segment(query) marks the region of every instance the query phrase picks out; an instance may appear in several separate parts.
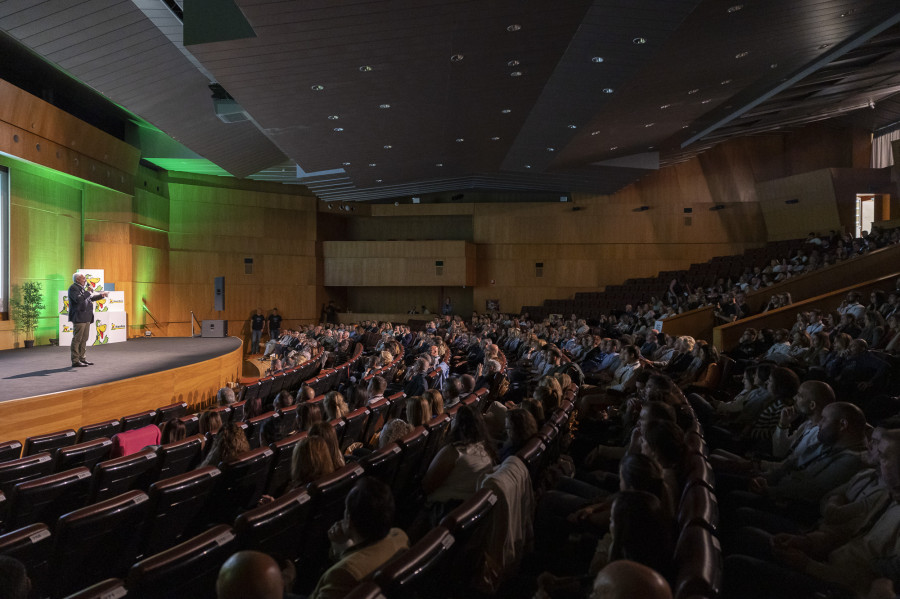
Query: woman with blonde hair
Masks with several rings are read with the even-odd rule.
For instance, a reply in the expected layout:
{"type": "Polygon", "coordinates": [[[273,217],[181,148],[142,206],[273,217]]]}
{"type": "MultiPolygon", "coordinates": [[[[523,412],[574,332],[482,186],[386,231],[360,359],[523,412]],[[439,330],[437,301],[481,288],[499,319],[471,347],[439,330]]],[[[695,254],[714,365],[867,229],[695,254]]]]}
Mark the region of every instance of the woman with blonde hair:
{"type": "Polygon", "coordinates": [[[328,445],[324,438],[320,436],[308,436],[297,443],[292,454],[291,471],[291,480],[290,489],[300,488],[315,480],[332,473],[335,469],[333,459],[329,452],[328,445]]]}
{"type": "Polygon", "coordinates": [[[424,397],[427,398],[430,404],[432,417],[440,415],[444,413],[444,403],[441,391],[437,389],[430,389],[425,392],[424,397]]]}
{"type": "Polygon", "coordinates": [[[315,436],[323,438],[326,441],[333,464],[335,470],[344,466],[345,461],[341,451],[336,432],[333,426],[328,422],[319,422],[312,425],[309,431],[309,436],[315,436]]]}
{"type": "Polygon", "coordinates": [[[431,405],[429,399],[423,396],[407,397],[406,404],[406,419],[413,427],[422,426],[431,419],[431,405]]]}
{"type": "Polygon", "coordinates": [[[326,417],[328,420],[332,420],[336,418],[341,418],[347,415],[350,411],[342,393],[335,391],[329,391],[324,398],[323,405],[326,417]]]}

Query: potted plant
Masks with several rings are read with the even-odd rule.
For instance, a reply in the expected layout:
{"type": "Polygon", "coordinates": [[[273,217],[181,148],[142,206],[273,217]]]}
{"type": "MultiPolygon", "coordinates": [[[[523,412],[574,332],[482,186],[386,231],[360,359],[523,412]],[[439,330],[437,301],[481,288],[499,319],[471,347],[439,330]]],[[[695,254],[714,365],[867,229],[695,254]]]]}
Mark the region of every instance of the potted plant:
{"type": "Polygon", "coordinates": [[[21,288],[21,298],[12,300],[12,309],[16,330],[26,332],[25,347],[34,347],[34,333],[40,313],[45,307],[42,301],[42,284],[38,282],[25,282],[21,288]]]}

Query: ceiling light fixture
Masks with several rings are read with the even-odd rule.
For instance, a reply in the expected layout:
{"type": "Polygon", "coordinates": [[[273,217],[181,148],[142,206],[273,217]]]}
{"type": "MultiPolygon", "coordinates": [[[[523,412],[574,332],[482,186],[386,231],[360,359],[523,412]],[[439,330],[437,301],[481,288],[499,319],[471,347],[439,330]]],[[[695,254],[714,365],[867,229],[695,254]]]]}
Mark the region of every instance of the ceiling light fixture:
{"type": "Polygon", "coordinates": [[[720,85],[728,85],[733,80],[729,79],[726,79],[722,81],[721,80],[720,85]]]}
{"type": "Polygon", "coordinates": [[[384,181],[381,179],[376,179],[375,182],[377,183],[381,183],[384,181]]]}
{"type": "Polygon", "coordinates": [[[362,72],[371,72],[373,69],[373,67],[368,65],[364,65],[359,67],[359,71],[362,72]]]}
{"type": "Polygon", "coordinates": [[[436,163],[435,166],[438,167],[443,167],[443,163],[436,163]]]}
{"type": "Polygon", "coordinates": [[[383,148],[387,150],[392,148],[392,145],[384,145],[383,148]]]}
{"type": "Polygon", "coordinates": [[[825,49],[829,47],[831,45],[827,43],[824,43],[820,45],[819,44],[818,49],[825,49]]]}
{"type": "Polygon", "coordinates": [[[739,11],[743,8],[743,5],[739,4],[738,5],[734,5],[730,7],[727,9],[727,13],[735,13],[739,11]]]}
{"type": "Polygon", "coordinates": [[[336,127],[332,130],[335,132],[343,132],[344,130],[344,129],[340,127],[336,127]]]}
{"type": "Polygon", "coordinates": [[[321,91],[325,89],[324,86],[320,85],[316,84],[318,85],[313,85],[311,86],[311,90],[316,91],[321,91]]]}
{"type": "Polygon", "coordinates": [[[591,132],[591,136],[595,136],[600,134],[600,131],[599,130],[591,132]]]}
{"type": "Polygon", "coordinates": [[[514,71],[510,73],[511,78],[512,77],[518,77],[522,76],[522,72],[520,71],[514,71]]]}
{"type": "Polygon", "coordinates": [[[670,105],[672,104],[664,104],[659,107],[661,109],[666,109],[672,106],[670,105]]]}
{"type": "Polygon", "coordinates": [[[521,30],[521,25],[517,24],[511,24],[505,29],[509,32],[516,32],[521,30]]]}
{"type": "Polygon", "coordinates": [[[591,61],[595,63],[602,63],[604,62],[604,58],[599,56],[595,56],[591,58],[591,61]]]}
{"type": "Polygon", "coordinates": [[[503,114],[507,114],[511,113],[511,109],[505,108],[507,109],[502,109],[501,112],[503,114]]]}
{"type": "Polygon", "coordinates": [[[507,64],[508,67],[515,67],[519,65],[521,63],[517,60],[513,59],[508,61],[507,64]]]}
{"type": "Polygon", "coordinates": [[[368,167],[375,167],[376,165],[376,163],[369,163],[368,167]]]}
{"type": "Polygon", "coordinates": [[[391,108],[391,105],[386,103],[382,104],[380,104],[379,107],[381,109],[387,109],[391,108]]]}
{"type": "Polygon", "coordinates": [[[770,64],[770,69],[774,69],[778,67],[778,63],[774,63],[770,64]]]}
{"type": "Polygon", "coordinates": [[[342,165],[345,166],[349,166],[352,164],[349,162],[343,162],[342,165]]]}
{"type": "Polygon", "coordinates": [[[654,126],[656,124],[651,122],[652,123],[648,123],[644,124],[644,127],[647,128],[654,126]]]}
{"type": "Polygon", "coordinates": [[[642,37],[636,37],[631,41],[636,45],[642,45],[646,43],[646,39],[642,37]]]}
{"type": "Polygon", "coordinates": [[[496,136],[492,137],[491,138],[492,141],[496,141],[500,140],[500,137],[496,136]]]}
{"type": "Polygon", "coordinates": [[[611,94],[614,92],[613,88],[606,87],[608,88],[602,88],[602,92],[606,94],[611,94]]]}
{"type": "Polygon", "coordinates": [[[701,101],[701,104],[707,104],[711,102],[711,99],[705,99],[701,101]]]}
{"type": "Polygon", "coordinates": [[[855,11],[855,9],[850,9],[840,14],[841,17],[844,18],[854,13],[855,11]]]}
{"type": "Polygon", "coordinates": [[[329,115],[327,118],[330,120],[338,120],[339,118],[339,116],[337,115],[329,115]]]}
{"type": "Polygon", "coordinates": [[[456,138],[455,142],[460,143],[464,142],[464,138],[456,138]]]}
{"type": "Polygon", "coordinates": [[[460,62],[464,59],[464,55],[462,54],[455,54],[450,57],[451,62],[460,62]]]}
{"type": "Polygon", "coordinates": [[[689,95],[692,95],[697,93],[700,91],[699,88],[695,88],[690,90],[686,93],[689,95]]]}
{"type": "Polygon", "coordinates": [[[613,151],[618,149],[618,146],[612,146],[611,148],[610,146],[610,151],[613,151]]]}
{"type": "Polygon", "coordinates": [[[555,148],[553,147],[548,147],[546,148],[548,152],[555,152],[555,148]]]}
{"type": "Polygon", "coordinates": [[[736,59],[740,59],[745,57],[749,55],[749,51],[744,51],[737,53],[735,56],[736,59]]]}
{"type": "Polygon", "coordinates": [[[524,165],[524,168],[527,169],[531,169],[531,165],[524,165]]]}
{"type": "Polygon", "coordinates": [[[566,127],[568,128],[571,129],[575,129],[578,127],[574,124],[570,124],[566,127]]]}

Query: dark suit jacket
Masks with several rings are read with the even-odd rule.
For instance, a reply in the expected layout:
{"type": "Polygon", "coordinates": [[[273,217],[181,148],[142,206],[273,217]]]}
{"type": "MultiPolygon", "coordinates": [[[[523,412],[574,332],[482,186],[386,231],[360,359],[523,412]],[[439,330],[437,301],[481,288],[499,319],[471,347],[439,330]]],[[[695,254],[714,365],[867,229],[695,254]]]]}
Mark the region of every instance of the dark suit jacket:
{"type": "Polygon", "coordinates": [[[91,323],[94,321],[93,307],[93,300],[102,297],[102,294],[96,294],[92,295],[91,292],[77,284],[73,283],[68,290],[69,306],[68,321],[75,323],[91,323]]]}

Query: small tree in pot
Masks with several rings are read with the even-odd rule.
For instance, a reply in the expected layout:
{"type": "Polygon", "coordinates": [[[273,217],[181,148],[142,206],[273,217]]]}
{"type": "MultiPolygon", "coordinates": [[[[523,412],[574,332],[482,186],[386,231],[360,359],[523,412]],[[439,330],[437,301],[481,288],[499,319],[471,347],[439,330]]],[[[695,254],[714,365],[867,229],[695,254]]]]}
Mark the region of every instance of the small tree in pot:
{"type": "Polygon", "coordinates": [[[42,285],[38,282],[25,282],[21,288],[21,298],[12,300],[12,307],[13,317],[17,331],[22,331],[26,334],[25,347],[32,347],[34,343],[34,334],[40,313],[45,307],[42,300],[42,285]]]}

